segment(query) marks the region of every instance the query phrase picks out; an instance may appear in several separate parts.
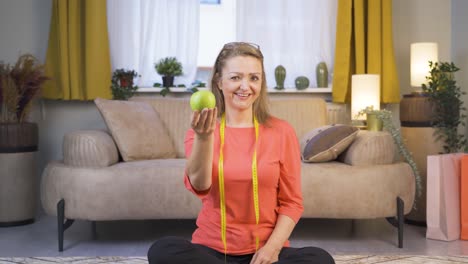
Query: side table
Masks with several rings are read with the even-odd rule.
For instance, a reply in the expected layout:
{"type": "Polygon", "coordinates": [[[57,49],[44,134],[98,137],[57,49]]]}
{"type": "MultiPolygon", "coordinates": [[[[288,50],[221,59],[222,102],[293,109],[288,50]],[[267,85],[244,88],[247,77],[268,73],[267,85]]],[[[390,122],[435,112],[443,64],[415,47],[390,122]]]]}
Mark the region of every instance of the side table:
{"type": "Polygon", "coordinates": [[[427,156],[441,153],[443,150],[443,142],[436,142],[433,134],[435,129],[431,126],[432,107],[427,96],[423,93],[413,93],[404,95],[400,103],[400,110],[401,132],[407,146],[408,150],[412,153],[413,157],[421,176],[422,193],[421,197],[415,197],[416,209],[413,209],[405,218],[407,223],[422,226],[426,226],[426,197],[427,175],[427,156]]]}

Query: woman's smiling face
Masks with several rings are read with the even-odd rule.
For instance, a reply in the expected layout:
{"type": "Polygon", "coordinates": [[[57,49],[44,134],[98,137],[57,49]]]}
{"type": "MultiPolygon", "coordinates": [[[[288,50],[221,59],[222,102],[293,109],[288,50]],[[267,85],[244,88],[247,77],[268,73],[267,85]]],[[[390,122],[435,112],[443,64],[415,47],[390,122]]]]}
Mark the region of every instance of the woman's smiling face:
{"type": "Polygon", "coordinates": [[[219,87],[223,92],[226,110],[229,111],[244,111],[249,109],[251,110],[254,102],[259,97],[262,85],[262,67],[259,59],[249,56],[237,56],[228,59],[222,71],[222,75],[219,83],[219,87]]]}

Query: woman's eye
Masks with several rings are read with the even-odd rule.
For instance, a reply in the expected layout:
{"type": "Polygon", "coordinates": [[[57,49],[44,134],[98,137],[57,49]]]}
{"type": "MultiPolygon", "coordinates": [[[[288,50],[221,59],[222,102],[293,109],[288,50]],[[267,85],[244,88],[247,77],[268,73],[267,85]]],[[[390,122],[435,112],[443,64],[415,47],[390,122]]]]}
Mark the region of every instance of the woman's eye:
{"type": "Polygon", "coordinates": [[[253,81],[258,81],[259,79],[259,77],[257,76],[252,76],[251,79],[253,81]]]}
{"type": "Polygon", "coordinates": [[[233,76],[232,75],[231,80],[240,80],[240,77],[238,76],[233,76]]]}

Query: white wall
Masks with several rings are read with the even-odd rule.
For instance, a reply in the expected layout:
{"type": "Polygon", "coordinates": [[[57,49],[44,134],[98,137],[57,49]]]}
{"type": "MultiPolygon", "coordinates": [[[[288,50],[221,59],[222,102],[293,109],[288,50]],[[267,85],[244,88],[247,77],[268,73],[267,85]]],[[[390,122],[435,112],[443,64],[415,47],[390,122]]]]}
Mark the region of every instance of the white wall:
{"type": "Polygon", "coordinates": [[[401,94],[407,94],[414,90],[410,84],[410,44],[416,42],[437,42],[439,51],[439,60],[444,61],[450,60],[452,55],[451,46],[452,41],[451,37],[452,33],[451,16],[451,6],[452,0],[393,0],[393,26],[395,54],[401,90],[401,94]]]}
{"type": "Polygon", "coordinates": [[[19,55],[28,52],[36,56],[39,60],[44,61],[46,53],[48,35],[49,29],[51,0],[0,0],[0,60],[9,63],[15,62],[19,55]]]}
{"type": "MultiPolygon", "coordinates": [[[[462,90],[468,93],[468,17],[466,14],[468,11],[468,1],[464,0],[452,0],[452,46],[452,60],[456,66],[457,66],[461,69],[456,75],[457,84],[461,87],[462,90]]],[[[464,106],[468,108],[468,94],[465,94],[462,99],[464,102],[464,106]]],[[[468,120],[464,120],[467,124],[465,128],[464,134],[468,135],[468,120]]]]}

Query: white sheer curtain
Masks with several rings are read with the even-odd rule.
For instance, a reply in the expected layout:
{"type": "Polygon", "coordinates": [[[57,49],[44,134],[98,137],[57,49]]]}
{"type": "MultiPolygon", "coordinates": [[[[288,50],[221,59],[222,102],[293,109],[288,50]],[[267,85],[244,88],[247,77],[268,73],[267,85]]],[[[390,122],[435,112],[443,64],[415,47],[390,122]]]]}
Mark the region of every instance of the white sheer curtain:
{"type": "Polygon", "coordinates": [[[316,81],[315,68],[319,62],[324,61],[327,65],[329,73],[329,87],[333,68],[335,43],[337,0],[294,0],[290,1],[280,0],[237,0],[237,40],[258,43],[264,56],[265,69],[268,87],[272,87],[276,85],[274,74],[275,67],[281,64],[286,68],[285,88],[295,88],[294,82],[297,76],[306,76],[310,81],[310,87],[316,87],[316,81]]]}
{"type": "Polygon", "coordinates": [[[199,0],[107,0],[107,11],[112,69],[124,68],[136,70],[141,76],[138,80],[139,87],[152,87],[154,82],[162,82],[161,78],[154,69],[154,64],[162,58],[169,56],[176,57],[182,63],[185,75],[175,78],[175,84],[184,84],[188,85],[195,79],[197,63],[199,27],[199,0]]]}

